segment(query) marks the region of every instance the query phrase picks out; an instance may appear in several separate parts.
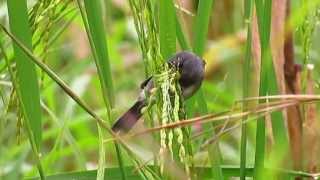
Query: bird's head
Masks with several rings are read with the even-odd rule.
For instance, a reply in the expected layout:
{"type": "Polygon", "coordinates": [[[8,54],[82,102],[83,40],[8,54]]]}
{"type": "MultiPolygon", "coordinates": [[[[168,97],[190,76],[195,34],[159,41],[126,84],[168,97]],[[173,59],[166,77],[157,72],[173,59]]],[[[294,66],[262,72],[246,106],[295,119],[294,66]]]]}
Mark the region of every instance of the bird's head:
{"type": "Polygon", "coordinates": [[[178,70],[183,77],[183,75],[190,76],[203,76],[206,63],[203,59],[193,53],[187,51],[183,51],[176,54],[171,58],[168,60],[170,66],[172,67],[172,66],[178,70]]]}

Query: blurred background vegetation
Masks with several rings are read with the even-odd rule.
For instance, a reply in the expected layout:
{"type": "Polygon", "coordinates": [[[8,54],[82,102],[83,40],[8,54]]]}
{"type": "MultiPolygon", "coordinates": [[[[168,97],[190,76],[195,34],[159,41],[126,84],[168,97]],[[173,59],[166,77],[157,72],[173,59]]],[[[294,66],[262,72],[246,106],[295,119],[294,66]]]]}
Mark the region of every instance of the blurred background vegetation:
{"type": "MultiPolygon", "coordinates": [[[[297,0],[160,0],[37,0],[0,0],[0,20],[2,28],[0,37],[0,179],[17,179],[35,177],[58,179],[219,179],[254,177],[256,179],[299,179],[303,177],[314,178],[318,176],[320,145],[318,110],[316,104],[320,98],[316,95],[319,91],[319,27],[319,0],[307,1],[297,0]],[[163,73],[160,62],[181,50],[193,51],[206,60],[206,77],[201,90],[185,104],[186,117],[179,118],[196,120],[181,127],[174,126],[172,131],[164,128],[118,141],[105,129],[132,105],[138,96],[140,83],[149,75],[163,73]],[[237,100],[260,96],[283,95],[269,101],[256,99],[242,103],[237,100]],[[169,136],[165,145],[174,149],[165,159],[159,151],[164,145],[160,141],[169,136]],[[170,147],[170,135],[175,137],[174,145],[170,147]],[[284,100],[284,94],[297,94],[284,100]],[[310,96],[299,96],[299,94],[310,94],[310,96]],[[161,130],[167,136],[159,135],[161,130]],[[52,76],[46,66],[52,70],[52,76]]],[[[131,134],[142,132],[153,126],[163,125],[160,119],[164,102],[158,97],[158,102],[132,130],[131,134]]],[[[172,120],[167,123],[183,124],[172,120]]]]}

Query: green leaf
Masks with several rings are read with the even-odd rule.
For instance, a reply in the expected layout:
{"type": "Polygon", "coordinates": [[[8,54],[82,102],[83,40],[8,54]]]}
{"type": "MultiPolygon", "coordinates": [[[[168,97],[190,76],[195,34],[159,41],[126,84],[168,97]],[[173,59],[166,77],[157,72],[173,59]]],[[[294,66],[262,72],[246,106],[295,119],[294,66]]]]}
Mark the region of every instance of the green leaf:
{"type": "MultiPolygon", "coordinates": [[[[252,69],[250,68],[252,63],[251,52],[252,30],[251,32],[252,12],[252,6],[254,1],[252,0],[245,0],[245,5],[244,3],[245,11],[245,15],[244,19],[246,23],[247,20],[247,40],[245,52],[245,57],[243,65],[243,98],[246,98],[250,96],[250,85],[251,81],[252,69]]],[[[242,125],[241,132],[241,144],[240,165],[240,178],[241,180],[245,180],[246,178],[246,162],[247,140],[247,123],[243,123],[242,125]]],[[[248,103],[244,102],[243,105],[244,112],[247,108],[248,103]]],[[[245,122],[247,120],[247,116],[241,121],[245,122]]]]}
{"type": "MultiPolygon", "coordinates": [[[[63,173],[55,175],[47,176],[47,180],[60,180],[79,179],[92,180],[96,179],[97,174],[97,170],[92,170],[90,171],[84,171],[68,173],[63,173]]],[[[201,179],[212,179],[211,169],[210,168],[202,167],[196,167],[195,170],[201,179]]],[[[238,177],[239,175],[239,168],[231,166],[224,166],[222,169],[223,173],[228,177],[238,177]]],[[[121,178],[120,173],[120,169],[116,168],[107,168],[106,170],[105,179],[119,179],[121,178]]],[[[135,170],[136,167],[126,167],[125,170],[130,180],[139,180],[143,179],[135,170]]],[[[253,172],[253,168],[247,168],[248,176],[248,177],[252,177],[253,172]]],[[[157,167],[152,166],[148,166],[148,168],[156,169],[157,167]]],[[[31,178],[34,179],[38,179],[36,178],[31,178]]]]}
{"type": "Polygon", "coordinates": [[[179,21],[177,15],[176,17],[176,34],[178,41],[180,45],[183,50],[189,50],[191,49],[189,43],[188,45],[187,39],[182,29],[181,24],[179,21]]]}
{"type": "MultiPolygon", "coordinates": [[[[204,49],[206,44],[206,40],[208,32],[208,29],[211,12],[213,6],[214,0],[200,0],[198,4],[197,15],[195,21],[194,30],[193,49],[196,54],[200,56],[204,53],[204,49]]],[[[219,143],[217,142],[209,146],[208,150],[209,158],[211,163],[212,169],[211,168],[213,175],[214,179],[223,179],[223,173],[221,170],[221,163],[222,159],[220,154],[219,143]]],[[[193,99],[187,103],[188,111],[191,111],[191,108],[195,102],[196,101],[201,114],[205,114],[209,112],[208,111],[206,100],[201,88],[200,88],[193,99]]],[[[211,128],[209,127],[205,126],[206,129],[211,128]]]]}
{"type": "MultiPolygon", "coordinates": [[[[261,62],[260,83],[259,96],[264,96],[278,94],[278,90],[276,77],[270,49],[270,33],[272,6],[272,0],[264,0],[266,1],[255,0],[256,7],[258,23],[260,39],[261,49],[261,62]]],[[[272,124],[272,128],[274,136],[275,142],[273,150],[273,153],[282,158],[281,154],[283,155],[287,153],[288,148],[289,144],[288,139],[286,133],[286,129],[284,120],[281,112],[275,112],[271,114],[272,124]]],[[[265,159],[265,121],[265,116],[257,120],[256,144],[255,165],[255,172],[254,179],[261,179],[263,175],[262,171],[264,167],[265,159]]],[[[278,165],[284,159],[278,158],[279,161],[273,164],[276,168],[278,165]]],[[[264,99],[259,102],[264,103],[265,101],[264,99]]]]}
{"type": "Polygon", "coordinates": [[[173,2],[172,0],[163,0],[159,1],[160,6],[159,23],[160,43],[160,51],[164,59],[167,59],[173,55],[176,51],[176,16],[174,7],[173,2]]]}
{"type": "MultiPolygon", "coordinates": [[[[198,55],[201,57],[203,55],[205,44],[206,46],[206,40],[208,32],[208,29],[211,12],[213,5],[214,0],[209,0],[203,1],[205,0],[200,0],[198,6],[194,27],[194,28],[193,51],[198,55]]],[[[207,106],[201,87],[197,93],[196,93],[194,98],[191,98],[187,104],[188,110],[188,112],[192,112],[191,108],[189,108],[194,106],[195,101],[197,101],[197,103],[200,107],[198,108],[202,111],[201,113],[203,114],[208,112],[207,107],[207,106]]]]}
{"type": "MultiPolygon", "coordinates": [[[[79,5],[84,24],[87,32],[93,55],[96,65],[99,77],[101,88],[103,93],[104,101],[106,106],[108,122],[110,122],[111,118],[111,109],[114,103],[114,97],[113,86],[108,53],[106,38],[103,22],[101,10],[101,3],[97,0],[85,0],[84,3],[85,3],[86,17],[83,13],[81,4],[78,0],[78,5],[79,5]]],[[[103,179],[105,162],[105,151],[104,144],[102,140],[104,136],[103,131],[99,129],[99,139],[100,137],[99,146],[99,174],[98,179],[103,179]]],[[[123,162],[119,145],[115,141],[115,147],[120,168],[123,170],[123,162]]],[[[126,175],[124,171],[120,171],[122,172],[122,178],[126,180],[126,175]]]]}
{"type": "MultiPolygon", "coordinates": [[[[261,48],[261,62],[260,81],[259,96],[263,96],[267,95],[268,87],[268,74],[267,76],[268,60],[270,63],[271,59],[267,59],[271,56],[266,56],[267,51],[269,51],[269,39],[270,29],[266,29],[266,23],[269,23],[264,21],[265,10],[266,6],[263,1],[259,0],[255,0],[255,4],[257,15],[259,31],[261,48]]],[[[255,170],[254,179],[258,179],[263,178],[260,176],[264,167],[265,155],[265,119],[264,117],[257,119],[256,139],[256,143],[255,164],[255,170]]],[[[272,2],[269,0],[265,0],[270,3],[272,2]]],[[[272,12],[268,12],[269,14],[272,12]]]]}
{"type": "MultiPolygon", "coordinates": [[[[17,81],[13,79],[17,92],[20,103],[21,110],[24,117],[29,140],[34,154],[36,158],[37,166],[40,175],[43,179],[44,175],[43,169],[42,167],[39,156],[42,138],[42,126],[41,115],[40,98],[38,82],[36,71],[34,64],[30,61],[30,57],[22,50],[15,44],[13,44],[14,52],[14,56],[16,63],[17,71],[16,75],[17,81]]],[[[12,32],[14,36],[22,42],[27,49],[32,50],[32,37],[30,28],[28,23],[28,19],[27,6],[26,1],[22,0],[11,0],[7,2],[9,18],[10,27],[12,32]]],[[[8,63],[8,59],[6,62],[8,63]]]]}
{"type": "Polygon", "coordinates": [[[91,47],[97,57],[95,59],[97,68],[101,86],[106,105],[108,103],[112,107],[114,103],[114,94],[113,85],[110,67],[109,60],[107,45],[106,38],[106,32],[104,28],[104,25],[102,17],[101,8],[101,3],[97,0],[84,0],[85,8],[87,16],[87,22],[89,27],[89,31],[92,41],[91,47]]]}
{"type": "MultiPolygon", "coordinates": [[[[67,173],[62,173],[54,175],[46,176],[47,180],[65,180],[74,179],[81,180],[79,179],[88,180],[92,180],[96,179],[97,174],[96,170],[91,170],[87,171],[83,171],[67,173]]],[[[279,173],[288,175],[291,177],[313,177],[313,175],[309,173],[299,172],[301,171],[281,170],[274,169],[268,168],[263,169],[266,171],[276,171],[279,173]]],[[[239,170],[241,169],[236,166],[231,166],[223,165],[222,168],[223,173],[226,177],[230,178],[231,177],[239,177],[239,170]]],[[[206,167],[195,167],[195,170],[199,175],[198,179],[213,179],[212,176],[210,168],[206,167]]],[[[120,170],[117,168],[106,168],[106,170],[105,179],[114,179],[116,180],[121,178],[120,174],[120,170]]],[[[138,180],[143,179],[138,173],[135,168],[137,167],[129,166],[124,169],[127,173],[130,180],[138,180]]],[[[250,167],[246,168],[247,176],[248,177],[252,177],[254,168],[250,167]]],[[[154,169],[158,168],[159,167],[152,166],[148,166],[146,167],[154,169]]],[[[39,179],[37,178],[27,178],[27,180],[35,179],[39,179]]]]}
{"type": "Polygon", "coordinates": [[[199,0],[199,1],[196,18],[195,21],[194,29],[193,48],[194,52],[199,55],[202,55],[204,51],[204,48],[206,44],[206,40],[208,32],[209,21],[212,11],[211,11],[213,6],[214,0],[199,0]]]}
{"type": "MultiPolygon", "coordinates": [[[[38,151],[40,150],[41,139],[42,135],[41,114],[39,89],[37,76],[36,71],[34,64],[30,61],[28,56],[16,45],[14,43],[14,57],[16,61],[17,71],[17,77],[18,89],[20,97],[22,108],[24,108],[24,115],[25,119],[30,125],[36,146],[38,151]]],[[[32,37],[28,21],[27,5],[25,0],[11,0],[7,1],[10,27],[13,34],[30,50],[32,50],[32,37]]]]}

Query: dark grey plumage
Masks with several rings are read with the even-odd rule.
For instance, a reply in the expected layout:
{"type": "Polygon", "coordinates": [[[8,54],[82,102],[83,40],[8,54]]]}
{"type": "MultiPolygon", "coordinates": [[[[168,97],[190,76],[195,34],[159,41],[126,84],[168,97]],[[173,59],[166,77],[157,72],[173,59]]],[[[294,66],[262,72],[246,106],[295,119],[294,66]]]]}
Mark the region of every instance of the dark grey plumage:
{"type": "MultiPolygon", "coordinates": [[[[180,73],[179,84],[180,85],[183,97],[186,99],[192,96],[199,88],[204,78],[204,73],[205,63],[200,57],[190,52],[184,51],[176,54],[166,62],[169,64],[169,67],[177,69],[180,73]]],[[[146,96],[152,92],[150,92],[154,87],[153,77],[150,77],[141,84],[141,92],[138,98],[136,103],[125,113],[120,117],[112,127],[113,132],[128,132],[141,117],[142,115],[141,109],[148,104],[146,96]]]]}

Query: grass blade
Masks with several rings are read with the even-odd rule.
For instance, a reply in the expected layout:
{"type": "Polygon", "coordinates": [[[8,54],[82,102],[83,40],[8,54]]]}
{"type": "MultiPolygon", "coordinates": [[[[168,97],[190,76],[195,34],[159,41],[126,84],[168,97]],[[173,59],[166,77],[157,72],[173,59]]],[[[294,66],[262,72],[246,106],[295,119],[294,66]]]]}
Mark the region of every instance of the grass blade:
{"type": "MultiPolygon", "coordinates": [[[[79,179],[79,176],[80,177],[87,180],[92,180],[96,179],[97,174],[96,170],[90,170],[86,171],[81,171],[65,173],[61,173],[53,175],[47,176],[47,180],[60,180],[79,179]]],[[[310,178],[316,179],[320,175],[316,174],[308,173],[298,171],[282,170],[276,169],[266,168],[263,170],[268,171],[276,171],[279,173],[283,174],[288,175],[293,178],[295,177],[310,178]]],[[[225,175],[229,178],[234,177],[239,177],[239,167],[233,166],[222,166],[222,170],[225,175]]],[[[202,172],[201,176],[198,178],[203,179],[212,179],[211,172],[210,168],[204,167],[196,167],[195,170],[197,172],[202,172]]],[[[119,174],[119,169],[117,168],[106,168],[106,171],[111,173],[106,174],[106,179],[118,179],[120,178],[119,174]]],[[[129,166],[125,169],[128,174],[128,177],[132,180],[140,180],[143,178],[136,173],[134,173],[135,169],[135,167],[133,166],[129,166]]],[[[253,167],[249,167],[245,169],[248,173],[248,177],[252,177],[253,175],[253,167]]],[[[148,166],[148,168],[157,168],[154,166],[148,166]]],[[[28,178],[27,180],[35,179],[39,179],[37,178],[28,178]]]]}
{"type": "MultiPolygon", "coordinates": [[[[270,34],[271,18],[272,0],[259,1],[261,0],[255,0],[256,6],[258,23],[260,39],[261,49],[261,62],[260,83],[259,96],[264,96],[270,94],[277,94],[278,90],[276,78],[270,48],[270,34]]],[[[255,168],[254,179],[261,179],[262,171],[260,171],[264,168],[265,156],[265,118],[257,121],[256,144],[255,164],[255,168]]],[[[288,140],[287,140],[284,122],[281,112],[275,112],[271,114],[272,122],[272,126],[275,142],[275,153],[279,155],[285,153],[288,146],[288,140]]],[[[260,101],[261,104],[266,101],[260,101]]]]}
{"type": "Polygon", "coordinates": [[[206,40],[208,32],[209,21],[212,11],[211,11],[213,6],[214,0],[205,0],[207,1],[200,0],[198,6],[194,29],[193,49],[196,54],[201,55],[203,54],[206,43],[206,40]]]}
{"type": "MultiPolygon", "coordinates": [[[[285,20],[286,2],[279,0],[274,0],[271,9],[272,14],[270,13],[272,20],[272,27],[273,31],[270,35],[271,42],[270,43],[270,47],[272,54],[272,58],[269,64],[269,69],[270,85],[268,88],[268,94],[274,95],[277,94],[281,94],[285,92],[285,88],[277,84],[284,84],[285,80],[284,74],[284,70],[280,73],[276,71],[277,67],[283,68],[283,64],[281,62],[285,61],[275,54],[283,54],[285,49],[284,47],[285,35],[281,34],[284,30],[285,24],[285,20]]],[[[274,142],[271,154],[269,159],[267,163],[271,163],[272,167],[277,168],[291,168],[291,162],[287,160],[286,156],[288,153],[289,141],[287,135],[287,130],[282,112],[280,111],[271,114],[272,131],[274,138],[274,142]],[[285,158],[278,158],[283,157],[285,158]]],[[[281,179],[289,179],[289,177],[280,177],[272,171],[272,176],[277,177],[281,179]]]]}
{"type": "Polygon", "coordinates": [[[179,21],[177,15],[176,18],[176,34],[180,47],[184,50],[189,50],[191,49],[189,44],[188,43],[187,39],[182,29],[181,23],[179,21]]]}
{"type": "MultiPolygon", "coordinates": [[[[197,13],[195,21],[194,32],[193,47],[193,51],[200,56],[203,54],[206,43],[206,38],[207,38],[209,22],[212,11],[211,12],[213,5],[214,1],[212,0],[205,0],[207,1],[200,0],[198,6],[197,13]]],[[[223,174],[221,168],[221,158],[219,146],[219,142],[212,144],[208,149],[209,158],[211,162],[212,168],[213,178],[216,179],[223,179],[223,174]]],[[[201,88],[196,95],[195,97],[200,110],[203,111],[200,113],[208,113],[207,103],[206,102],[201,88]]],[[[188,106],[192,106],[194,99],[193,100],[191,99],[188,106]]]]}
{"type": "MultiPolygon", "coordinates": [[[[261,66],[260,79],[261,77],[260,85],[259,96],[264,96],[270,94],[278,94],[277,80],[271,54],[270,41],[271,14],[272,10],[272,0],[265,0],[264,2],[260,1],[256,1],[256,6],[260,39],[261,47],[261,66]]],[[[282,165],[284,159],[278,158],[283,156],[287,154],[288,146],[288,139],[286,133],[286,129],[284,120],[281,112],[273,112],[271,116],[272,129],[275,141],[273,150],[269,163],[276,167],[281,163],[282,165]]],[[[255,179],[261,179],[262,174],[261,170],[264,166],[265,150],[265,118],[257,122],[256,143],[255,170],[255,179]]],[[[271,175],[275,175],[273,171],[271,175]]],[[[290,164],[289,162],[284,164],[290,164]]],[[[284,178],[289,178],[287,177],[281,177],[284,178]]]]}
{"type": "MultiPolygon", "coordinates": [[[[245,10],[245,15],[244,19],[247,24],[247,40],[245,52],[245,56],[243,66],[243,98],[245,98],[249,97],[249,89],[251,80],[250,76],[252,74],[248,72],[252,72],[250,67],[251,67],[252,60],[251,55],[251,39],[252,41],[251,30],[252,9],[253,1],[251,0],[245,0],[245,6],[244,4],[245,10]]],[[[240,178],[241,180],[245,180],[246,176],[246,161],[247,141],[247,125],[248,124],[244,123],[242,124],[241,135],[241,144],[240,165],[240,178]]],[[[243,109],[246,110],[248,105],[245,101],[243,104],[243,109]]],[[[243,117],[243,122],[247,121],[247,117],[245,117],[244,119],[243,117]]]]}
{"type": "MultiPolygon", "coordinates": [[[[268,47],[269,41],[268,39],[265,39],[266,36],[269,37],[269,35],[265,35],[266,31],[270,31],[270,29],[267,30],[265,27],[264,18],[264,2],[259,0],[255,0],[255,5],[257,14],[259,34],[261,47],[261,62],[260,81],[259,96],[262,96],[267,95],[268,79],[267,72],[268,60],[266,55],[266,51],[268,47]]],[[[265,153],[265,122],[264,118],[257,120],[256,137],[256,143],[255,162],[254,179],[260,179],[260,174],[263,169],[264,165],[265,153]]]]}
{"type": "MultiPolygon", "coordinates": [[[[195,53],[201,57],[203,55],[205,44],[206,46],[206,38],[207,38],[209,22],[212,8],[214,0],[208,0],[206,1],[199,1],[196,18],[195,21],[194,29],[193,50],[195,53]]],[[[201,107],[198,108],[203,112],[200,113],[207,113],[208,110],[206,101],[205,101],[202,89],[199,89],[199,90],[194,97],[190,99],[187,105],[188,109],[188,112],[192,112],[190,107],[194,107],[193,106],[197,100],[197,104],[201,107]]]]}
{"type": "MultiPolygon", "coordinates": [[[[92,1],[90,0],[85,0],[84,2],[87,17],[85,17],[84,13],[81,9],[81,5],[78,0],[78,2],[81,12],[81,13],[88,36],[98,72],[101,87],[107,111],[107,116],[109,122],[111,119],[111,108],[114,103],[114,96],[112,79],[109,61],[107,46],[105,35],[106,31],[104,29],[100,2],[97,0],[92,1]]],[[[100,155],[99,162],[99,168],[98,179],[103,179],[104,174],[105,158],[105,153],[104,144],[101,138],[103,139],[102,130],[99,126],[99,139],[100,137],[99,146],[99,151],[100,155]]],[[[123,169],[123,162],[121,154],[120,148],[115,141],[115,147],[119,164],[122,173],[122,179],[126,179],[126,175],[123,169]]]]}
{"type": "MultiPolygon", "coordinates": [[[[26,127],[32,149],[35,155],[37,163],[37,166],[41,179],[44,179],[44,174],[39,155],[40,151],[41,144],[42,138],[42,123],[41,118],[40,97],[38,81],[36,70],[34,65],[29,59],[28,55],[15,44],[13,44],[14,52],[14,56],[16,60],[17,71],[16,76],[17,80],[15,85],[20,103],[20,106],[26,123],[26,127]]],[[[27,5],[26,1],[13,0],[11,1],[7,1],[8,12],[9,16],[10,27],[13,34],[15,36],[30,50],[32,50],[32,36],[28,21],[27,5]]],[[[8,63],[8,59],[6,62],[8,63]]]]}
{"type": "Polygon", "coordinates": [[[162,0],[158,3],[160,3],[159,27],[160,39],[160,51],[164,59],[168,59],[171,56],[176,52],[176,17],[174,5],[172,0],[162,0]]]}
{"type": "MultiPolygon", "coordinates": [[[[18,47],[14,43],[14,55],[16,60],[17,68],[17,76],[18,90],[21,97],[21,103],[25,109],[25,119],[30,125],[38,151],[40,150],[41,139],[42,135],[41,122],[40,96],[36,70],[34,64],[30,61],[28,56],[18,47]]],[[[32,49],[32,37],[28,21],[27,6],[26,1],[16,0],[7,1],[9,16],[10,27],[13,34],[15,36],[30,50],[32,49]]]]}
{"type": "Polygon", "coordinates": [[[109,60],[107,45],[106,40],[106,32],[103,25],[104,25],[102,17],[101,6],[100,1],[96,0],[84,0],[84,5],[86,12],[89,31],[92,41],[92,50],[95,51],[96,57],[95,59],[101,86],[105,100],[105,102],[108,106],[112,107],[114,103],[114,94],[113,85],[110,67],[109,60]]]}

